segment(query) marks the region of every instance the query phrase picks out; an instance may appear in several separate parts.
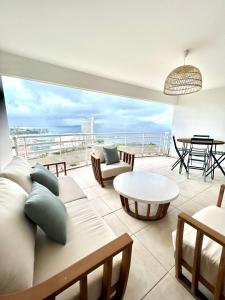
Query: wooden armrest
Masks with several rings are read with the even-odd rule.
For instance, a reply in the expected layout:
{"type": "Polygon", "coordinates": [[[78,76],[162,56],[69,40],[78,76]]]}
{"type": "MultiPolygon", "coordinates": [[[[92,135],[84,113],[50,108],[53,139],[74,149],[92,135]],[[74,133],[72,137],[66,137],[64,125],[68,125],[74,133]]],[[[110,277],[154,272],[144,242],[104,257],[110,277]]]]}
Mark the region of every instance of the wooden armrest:
{"type": "MultiPolygon", "coordinates": [[[[61,162],[56,162],[42,165],[45,167],[49,170],[51,166],[55,166],[55,170],[57,178],[59,175],[59,171],[58,167],[59,165],[63,165],[64,176],[65,175],[67,175],[67,171],[66,162],[65,161],[61,162]]],[[[32,168],[34,168],[33,166],[32,168]]]]}
{"type": "Polygon", "coordinates": [[[190,288],[192,294],[198,296],[197,299],[206,299],[199,289],[199,281],[208,289],[213,293],[213,300],[219,300],[224,299],[222,296],[223,292],[225,273],[225,236],[216,231],[195,219],[185,213],[181,213],[178,217],[177,232],[176,240],[175,261],[175,268],[176,278],[182,282],[189,290],[190,288]],[[201,268],[201,264],[202,248],[204,235],[208,237],[222,246],[222,249],[219,262],[215,285],[211,284],[204,276],[205,274],[200,273],[201,268]],[[183,242],[184,224],[186,223],[191,226],[197,230],[194,249],[193,264],[189,265],[183,256],[183,242]],[[182,265],[191,273],[191,282],[182,272],[182,265]]]}
{"type": "MultiPolygon", "coordinates": [[[[87,281],[87,275],[112,258],[119,253],[123,252],[123,259],[124,261],[124,251],[130,250],[125,254],[131,254],[132,245],[133,241],[128,234],[124,234],[111,242],[110,242],[72,265],[61,272],[57,274],[45,281],[33,287],[21,292],[10,294],[4,295],[0,295],[0,300],[26,300],[55,299],[54,297],[62,292],[70,286],[79,281],[81,281],[81,285],[87,281]]],[[[122,262],[122,268],[123,266],[123,261],[122,262]]],[[[128,258],[126,256],[125,260],[128,258]]],[[[123,273],[123,270],[120,271],[123,273]]],[[[129,273],[129,267],[128,270],[129,273]]]]}
{"type": "Polygon", "coordinates": [[[96,160],[99,160],[100,162],[100,158],[96,156],[96,155],[92,153],[91,155],[91,159],[92,158],[96,160]]]}
{"type": "Polygon", "coordinates": [[[225,184],[223,184],[220,186],[220,190],[218,198],[217,205],[219,207],[221,207],[224,194],[225,188],[225,184]]]}
{"type": "Polygon", "coordinates": [[[207,236],[208,237],[221,245],[221,246],[225,246],[225,236],[221,234],[215,230],[202,223],[194,218],[190,216],[185,213],[182,213],[178,215],[177,235],[178,237],[182,232],[182,238],[183,236],[184,223],[186,223],[194,228],[202,234],[207,236]]]}
{"type": "Polygon", "coordinates": [[[125,162],[131,165],[132,166],[132,170],[133,170],[134,162],[135,155],[121,150],[117,150],[119,151],[120,160],[121,159],[125,162]]]}

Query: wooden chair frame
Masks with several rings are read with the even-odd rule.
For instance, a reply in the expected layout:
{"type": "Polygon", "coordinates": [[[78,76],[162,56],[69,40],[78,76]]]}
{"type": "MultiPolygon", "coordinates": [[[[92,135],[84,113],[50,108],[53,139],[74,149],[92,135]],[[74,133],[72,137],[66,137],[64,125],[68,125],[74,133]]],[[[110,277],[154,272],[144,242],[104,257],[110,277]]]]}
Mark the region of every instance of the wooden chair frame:
{"type": "MultiPolygon", "coordinates": [[[[103,188],[104,186],[104,181],[113,179],[116,176],[104,178],[102,177],[101,166],[100,158],[97,158],[93,153],[91,156],[91,160],[93,171],[95,178],[103,188]]],[[[118,149],[119,154],[119,158],[125,162],[131,165],[133,171],[134,161],[135,155],[119,150],[118,149]]]]}
{"type": "Polygon", "coordinates": [[[103,265],[102,287],[100,299],[108,300],[111,299],[122,299],[124,295],[127,283],[131,260],[132,245],[133,241],[128,234],[124,234],[80,260],[64,270],[45,281],[24,291],[5,295],[0,295],[0,300],[40,300],[44,299],[49,300],[55,300],[57,295],[58,295],[77,282],[79,282],[80,288],[80,300],[88,300],[88,274],[103,265]],[[119,278],[117,282],[111,287],[113,257],[120,253],[122,251],[122,259],[119,278]]]}
{"type": "MultiPolygon", "coordinates": [[[[50,168],[54,166],[55,168],[55,173],[58,178],[59,176],[59,172],[60,174],[59,167],[59,166],[63,166],[63,172],[65,176],[67,175],[67,171],[66,162],[62,161],[64,162],[58,162],[47,164],[42,165],[45,167],[49,170],[50,170],[50,168]]],[[[34,168],[36,167],[31,167],[34,168]]]]}
{"type": "MultiPolygon", "coordinates": [[[[201,292],[198,286],[200,281],[213,295],[213,300],[224,300],[225,298],[223,295],[224,284],[225,274],[225,236],[214,230],[188,215],[182,212],[178,217],[177,232],[176,239],[175,262],[175,267],[176,277],[191,293],[196,299],[207,299],[201,292]],[[222,250],[217,276],[216,285],[214,286],[205,279],[200,273],[201,254],[202,246],[203,239],[204,235],[208,237],[214,241],[222,246],[222,250]],[[186,262],[182,256],[183,236],[185,223],[193,227],[197,232],[194,253],[193,266],[191,266],[186,262]],[[186,269],[191,273],[192,277],[191,281],[187,279],[182,272],[182,266],[186,269]]],[[[224,194],[225,185],[221,185],[218,199],[217,204],[218,207],[221,207],[222,202],[224,194]]]]}

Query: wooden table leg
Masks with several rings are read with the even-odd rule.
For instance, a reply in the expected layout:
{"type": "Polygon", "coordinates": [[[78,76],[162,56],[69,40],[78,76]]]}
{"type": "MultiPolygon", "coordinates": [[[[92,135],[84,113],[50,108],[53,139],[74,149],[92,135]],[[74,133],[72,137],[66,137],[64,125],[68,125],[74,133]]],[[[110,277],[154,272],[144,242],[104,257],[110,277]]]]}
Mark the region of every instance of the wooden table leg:
{"type": "Polygon", "coordinates": [[[147,204],[147,211],[146,215],[143,215],[139,214],[138,203],[138,201],[135,201],[134,205],[135,205],[134,209],[136,210],[132,211],[129,206],[129,203],[128,198],[125,197],[121,195],[120,196],[122,207],[129,215],[137,219],[148,221],[153,221],[158,220],[164,217],[167,213],[168,208],[170,204],[171,203],[159,204],[158,207],[157,211],[155,215],[150,215],[151,208],[151,204],[147,204]]]}

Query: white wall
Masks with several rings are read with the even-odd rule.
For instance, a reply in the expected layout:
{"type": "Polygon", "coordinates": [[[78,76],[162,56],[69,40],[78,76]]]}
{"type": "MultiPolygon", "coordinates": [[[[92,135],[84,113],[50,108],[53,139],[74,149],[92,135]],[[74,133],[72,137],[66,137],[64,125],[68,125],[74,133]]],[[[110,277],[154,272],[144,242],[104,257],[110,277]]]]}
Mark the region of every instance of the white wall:
{"type": "MultiPolygon", "coordinates": [[[[174,108],[174,113],[172,131],[176,138],[181,137],[191,137],[195,134],[209,134],[212,138],[221,140],[225,140],[225,87],[203,91],[196,93],[179,97],[178,103],[174,108]]],[[[225,151],[225,146],[221,146],[217,148],[225,151]]],[[[171,154],[174,155],[173,146],[171,148],[171,154]]]]}
{"type": "Polygon", "coordinates": [[[3,93],[1,77],[0,78],[0,170],[9,162],[12,157],[12,152],[11,145],[9,137],[9,130],[7,116],[3,93]]]}

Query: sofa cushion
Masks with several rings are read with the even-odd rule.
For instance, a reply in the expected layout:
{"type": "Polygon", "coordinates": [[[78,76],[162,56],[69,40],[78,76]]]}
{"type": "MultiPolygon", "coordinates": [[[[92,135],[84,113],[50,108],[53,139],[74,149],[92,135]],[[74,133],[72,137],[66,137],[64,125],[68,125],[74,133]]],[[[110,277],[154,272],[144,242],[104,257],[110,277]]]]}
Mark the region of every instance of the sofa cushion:
{"type": "Polygon", "coordinates": [[[32,170],[30,165],[27,160],[21,157],[13,157],[13,158],[10,163],[6,166],[0,174],[0,178],[1,177],[7,178],[13,181],[22,187],[25,191],[29,193],[31,191],[32,187],[32,182],[30,176],[30,174],[32,170]]]}
{"type": "Polygon", "coordinates": [[[111,144],[108,144],[104,145],[94,145],[92,149],[93,154],[98,158],[100,158],[100,162],[103,163],[105,162],[105,155],[104,157],[103,147],[110,148],[114,147],[116,145],[111,144]]]}
{"type": "MultiPolygon", "coordinates": [[[[204,236],[202,248],[201,265],[200,269],[200,273],[207,280],[212,284],[215,285],[216,281],[217,272],[222,248],[219,244],[204,236]]],[[[210,206],[201,210],[192,216],[194,218],[213,229],[217,231],[223,235],[225,235],[225,209],[220,208],[216,206],[210,206]]],[[[196,234],[196,230],[189,225],[185,224],[184,230],[183,251],[183,257],[187,263],[191,266],[193,266],[194,249],[195,245],[196,234]]],[[[174,231],[172,235],[173,237],[173,244],[175,250],[176,236],[176,231],[174,231]]]]}
{"type": "Polygon", "coordinates": [[[0,294],[15,292],[26,289],[32,286],[33,282],[35,237],[36,227],[24,214],[24,204],[27,198],[27,193],[18,185],[12,181],[5,178],[0,178],[0,254],[0,294]]]}
{"type": "Polygon", "coordinates": [[[62,202],[65,203],[69,202],[86,197],[85,195],[79,186],[74,180],[72,177],[68,176],[63,176],[65,177],[59,177],[58,181],[59,183],[59,197],[62,202]]]}
{"type": "MultiPolygon", "coordinates": [[[[34,278],[34,284],[37,284],[45,280],[66,268],[114,239],[115,235],[111,230],[98,215],[92,207],[89,200],[85,198],[74,201],[65,204],[67,209],[68,216],[67,227],[67,242],[65,246],[63,246],[47,239],[45,235],[39,230],[37,234],[35,259],[34,278]]],[[[88,299],[98,299],[100,295],[100,291],[102,283],[102,266],[88,276],[89,295],[88,299]]],[[[78,299],[79,285],[76,284],[57,297],[57,299],[78,299]]],[[[120,254],[114,261],[113,276],[113,283],[118,280],[119,274],[119,264],[121,260],[120,254]]]]}
{"type": "Polygon", "coordinates": [[[57,196],[56,196],[49,190],[44,186],[34,181],[32,188],[32,190],[28,197],[27,201],[26,201],[24,210],[26,215],[44,231],[48,237],[57,242],[64,244],[66,243],[66,229],[67,215],[66,210],[64,205],[57,196]]]}
{"type": "Polygon", "coordinates": [[[103,180],[105,178],[113,177],[125,172],[132,171],[132,166],[126,162],[120,161],[120,162],[109,165],[103,164],[101,164],[101,168],[102,176],[103,180]]]}
{"type": "Polygon", "coordinates": [[[105,159],[105,160],[106,165],[115,164],[113,163],[118,163],[120,161],[118,153],[117,147],[111,148],[103,147],[103,151],[105,159]]]}
{"type": "Polygon", "coordinates": [[[37,163],[33,172],[30,174],[32,181],[35,181],[42,185],[43,185],[47,188],[53,193],[57,196],[59,195],[59,191],[58,180],[56,176],[42,165],[38,163],[37,163]]]}

